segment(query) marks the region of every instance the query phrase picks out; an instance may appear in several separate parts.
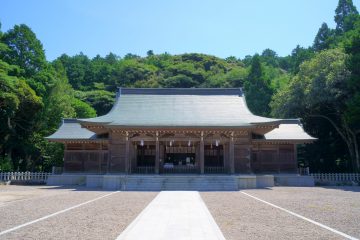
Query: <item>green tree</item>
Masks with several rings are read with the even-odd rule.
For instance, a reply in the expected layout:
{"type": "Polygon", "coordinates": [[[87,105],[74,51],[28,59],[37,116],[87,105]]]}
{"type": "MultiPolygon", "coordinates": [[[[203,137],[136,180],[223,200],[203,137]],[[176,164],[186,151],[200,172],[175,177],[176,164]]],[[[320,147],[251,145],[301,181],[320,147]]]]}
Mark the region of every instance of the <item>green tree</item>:
{"type": "Polygon", "coordinates": [[[70,57],[65,54],[64,54],[60,57],[58,59],[62,64],[66,70],[66,74],[70,84],[71,84],[74,89],[81,90],[85,90],[89,88],[87,87],[92,85],[92,82],[86,80],[91,76],[90,73],[90,68],[91,62],[89,58],[81,52],[81,53],[72,57],[70,57]]]}
{"type": "Polygon", "coordinates": [[[29,140],[32,136],[38,125],[38,119],[37,117],[43,106],[41,99],[35,93],[27,84],[25,80],[14,77],[8,76],[4,74],[0,74],[0,111],[1,109],[0,119],[3,124],[0,130],[0,147],[2,154],[2,156],[12,160],[12,164],[15,168],[19,166],[21,157],[27,159],[29,155],[25,146],[28,146],[29,140]],[[13,153],[17,153],[15,157],[13,153]]]}
{"type": "Polygon", "coordinates": [[[323,23],[318,31],[318,32],[314,40],[313,47],[314,50],[316,51],[320,51],[328,48],[330,43],[330,39],[332,36],[332,32],[331,30],[326,23],[323,23]]]}
{"type": "Polygon", "coordinates": [[[182,74],[181,74],[165,79],[163,85],[164,87],[175,88],[186,88],[195,87],[197,84],[197,82],[192,79],[192,78],[182,74]]]}
{"type": "Polygon", "coordinates": [[[71,106],[73,107],[76,113],[76,117],[79,118],[89,118],[94,117],[96,116],[96,112],[91,106],[84,102],[76,98],[73,98],[71,102],[71,106]]]}
{"type": "Polygon", "coordinates": [[[335,11],[335,15],[334,19],[337,25],[336,24],[336,29],[337,33],[341,34],[349,30],[350,30],[354,20],[355,20],[354,16],[358,15],[358,12],[356,8],[353,4],[352,0],[339,0],[338,5],[335,11]]]}
{"type": "Polygon", "coordinates": [[[297,45],[295,49],[293,49],[293,50],[290,57],[291,71],[291,72],[295,74],[299,72],[300,66],[304,61],[311,59],[314,55],[314,53],[312,49],[310,48],[304,48],[297,45]]]}
{"type": "Polygon", "coordinates": [[[153,50],[148,50],[147,53],[148,58],[149,57],[154,55],[154,54],[153,50]]]}
{"type": "Polygon", "coordinates": [[[323,119],[329,122],[348,148],[348,153],[352,162],[353,170],[358,170],[360,166],[357,145],[357,139],[353,136],[357,130],[351,127],[346,116],[347,100],[351,97],[348,86],[348,80],[351,74],[346,67],[346,63],[347,55],[339,49],[331,49],[316,54],[314,58],[303,63],[300,67],[299,73],[294,77],[290,83],[284,90],[279,92],[275,95],[271,104],[273,115],[279,117],[302,117],[306,120],[317,118],[323,119]]]}
{"type": "Polygon", "coordinates": [[[275,67],[277,67],[279,66],[277,53],[274,51],[270,49],[266,49],[262,52],[261,56],[261,60],[268,65],[275,67]]]}
{"type": "MultiPolygon", "coordinates": [[[[352,129],[355,129],[353,138],[356,145],[360,135],[360,19],[354,25],[354,30],[350,31],[346,34],[345,46],[345,50],[349,57],[346,63],[347,67],[351,73],[350,78],[348,82],[348,86],[350,90],[349,99],[347,102],[346,115],[346,119],[352,129]]],[[[357,159],[359,159],[359,149],[355,147],[355,154],[357,155],[357,159]]]]}
{"type": "Polygon", "coordinates": [[[259,55],[255,55],[252,59],[252,61],[249,74],[245,82],[245,94],[249,108],[254,114],[264,116],[268,116],[270,112],[269,104],[271,99],[272,94],[272,90],[270,87],[268,82],[264,79],[263,72],[263,68],[261,64],[259,55]]]}
{"type": "Polygon", "coordinates": [[[75,94],[75,96],[88,104],[93,108],[95,109],[98,116],[100,116],[104,115],[110,111],[114,103],[115,97],[115,92],[110,92],[102,90],[92,90],[94,91],[89,91],[85,92],[77,91],[75,94]]]}
{"type": "Polygon", "coordinates": [[[42,46],[41,42],[37,39],[35,33],[27,26],[23,24],[19,25],[16,25],[2,36],[2,40],[8,47],[8,51],[1,52],[1,58],[5,61],[12,65],[16,65],[25,70],[25,76],[28,77],[33,75],[41,70],[46,66],[46,62],[45,53],[42,46]]]}

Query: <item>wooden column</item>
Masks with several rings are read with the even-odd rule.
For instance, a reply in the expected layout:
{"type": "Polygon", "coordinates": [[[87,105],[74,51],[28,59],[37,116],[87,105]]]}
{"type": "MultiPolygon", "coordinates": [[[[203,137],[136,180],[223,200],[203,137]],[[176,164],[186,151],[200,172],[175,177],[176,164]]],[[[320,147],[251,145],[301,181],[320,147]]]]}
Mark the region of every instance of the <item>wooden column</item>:
{"type": "Polygon", "coordinates": [[[296,166],[294,166],[297,173],[299,172],[298,168],[297,153],[297,144],[294,144],[294,165],[296,166]]]}
{"type": "Polygon", "coordinates": [[[231,134],[229,146],[229,166],[230,174],[234,174],[235,173],[234,156],[234,132],[231,132],[231,134]]]}
{"type": "Polygon", "coordinates": [[[125,152],[125,171],[126,173],[130,173],[130,162],[129,149],[130,143],[129,138],[129,134],[126,130],[126,137],[125,141],[126,139],[125,152]]]}
{"type": "Polygon", "coordinates": [[[201,132],[200,147],[200,173],[203,174],[204,174],[204,134],[202,130],[201,132]]]}
{"type": "Polygon", "coordinates": [[[248,173],[251,173],[249,174],[253,173],[251,161],[252,161],[252,146],[249,146],[248,151],[249,149],[248,164],[248,173]]]}
{"type": "MultiPolygon", "coordinates": [[[[85,162],[83,156],[83,154],[85,147],[83,143],[81,144],[82,148],[81,147],[82,151],[80,153],[82,164],[82,172],[85,172],[85,162]]],[[[87,155],[88,157],[88,154],[87,155]]]]}
{"type": "Polygon", "coordinates": [[[156,135],[156,150],[155,165],[155,174],[159,174],[160,160],[160,153],[159,138],[159,134],[157,130],[156,135]]]}
{"type": "Polygon", "coordinates": [[[279,145],[277,145],[277,161],[278,165],[277,163],[278,167],[278,173],[280,173],[281,169],[280,156],[280,152],[279,145]]]}
{"type": "Polygon", "coordinates": [[[108,149],[107,161],[106,166],[106,174],[110,173],[110,155],[111,157],[110,152],[108,149]]]}
{"type": "Polygon", "coordinates": [[[112,151],[112,144],[113,132],[111,129],[109,132],[108,152],[107,164],[107,168],[106,172],[107,174],[111,173],[111,167],[112,151]]]}

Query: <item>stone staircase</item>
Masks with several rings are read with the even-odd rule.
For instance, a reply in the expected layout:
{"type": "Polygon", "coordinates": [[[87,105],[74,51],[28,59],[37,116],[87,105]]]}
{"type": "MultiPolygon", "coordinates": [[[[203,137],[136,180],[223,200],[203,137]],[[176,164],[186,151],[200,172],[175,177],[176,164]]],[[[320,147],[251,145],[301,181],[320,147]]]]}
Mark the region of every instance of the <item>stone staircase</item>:
{"type": "Polygon", "coordinates": [[[133,176],[128,176],[123,184],[122,189],[128,191],[144,191],[179,190],[207,191],[234,191],[238,190],[238,184],[237,179],[233,176],[200,176],[184,175],[162,176],[154,175],[150,176],[140,175],[131,175],[133,176]]]}

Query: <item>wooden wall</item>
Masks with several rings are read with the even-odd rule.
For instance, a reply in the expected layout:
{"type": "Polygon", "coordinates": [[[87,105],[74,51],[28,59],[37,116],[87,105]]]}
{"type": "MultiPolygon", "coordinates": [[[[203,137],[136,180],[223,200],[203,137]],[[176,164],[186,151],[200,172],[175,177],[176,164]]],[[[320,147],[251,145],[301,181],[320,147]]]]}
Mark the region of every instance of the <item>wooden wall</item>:
{"type": "Polygon", "coordinates": [[[259,145],[253,146],[251,157],[251,166],[254,173],[297,173],[297,162],[294,150],[296,145],[292,144],[274,145],[266,144],[264,145],[259,145]]]}
{"type": "Polygon", "coordinates": [[[250,154],[251,150],[250,145],[235,144],[234,147],[234,161],[235,173],[241,173],[245,174],[247,173],[251,173],[250,164],[250,154]]]}
{"type": "Polygon", "coordinates": [[[91,173],[106,173],[107,171],[108,159],[108,155],[107,144],[99,143],[67,143],[66,148],[64,154],[64,171],[70,173],[80,172],[91,173]]]}
{"type": "MultiPolygon", "coordinates": [[[[65,172],[105,173],[126,173],[128,163],[133,169],[136,165],[136,148],[134,142],[129,142],[129,156],[126,156],[126,147],[127,143],[124,135],[112,133],[108,143],[92,142],[94,143],[78,142],[65,144],[64,163],[65,172]]],[[[261,173],[297,173],[296,145],[292,144],[271,144],[257,143],[251,144],[250,135],[244,136],[236,136],[234,139],[234,172],[238,174],[261,173]]],[[[224,166],[231,170],[230,148],[231,144],[228,142],[223,142],[224,158],[224,166]]],[[[196,164],[200,163],[200,145],[196,143],[196,164]]],[[[160,151],[159,158],[164,162],[164,143],[160,143],[160,151]]],[[[150,143],[155,145],[155,142],[150,143]]]]}
{"type": "Polygon", "coordinates": [[[116,133],[111,133],[110,135],[109,150],[110,155],[109,158],[109,172],[112,173],[125,173],[126,171],[126,166],[125,162],[127,161],[126,150],[126,139],[124,135],[116,133]]]}

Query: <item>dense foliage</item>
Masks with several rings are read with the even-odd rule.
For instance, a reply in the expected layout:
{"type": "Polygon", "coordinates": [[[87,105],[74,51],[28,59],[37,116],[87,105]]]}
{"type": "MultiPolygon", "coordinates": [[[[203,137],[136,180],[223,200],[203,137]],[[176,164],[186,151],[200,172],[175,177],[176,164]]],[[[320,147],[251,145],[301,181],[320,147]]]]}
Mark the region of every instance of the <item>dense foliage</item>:
{"type": "Polygon", "coordinates": [[[289,56],[279,57],[272,49],[265,49],[262,53],[240,59],[232,56],[224,59],[209,55],[194,53],[174,55],[166,53],[156,54],[150,49],[145,57],[129,54],[121,57],[111,53],[104,57],[98,55],[92,59],[82,53],[74,56],[63,55],[51,62],[47,62],[41,42],[30,28],[24,24],[16,26],[4,33],[0,32],[0,171],[13,170],[36,170],[47,171],[54,165],[62,165],[62,145],[48,142],[44,138],[56,130],[62,118],[81,117],[91,117],[105,114],[111,109],[117,87],[244,87],[249,108],[256,114],[270,117],[301,118],[307,131],[319,139],[313,144],[300,147],[300,165],[309,166],[313,172],[359,171],[360,95],[360,20],[358,12],[350,0],[340,0],[335,12],[336,29],[330,29],[327,24],[323,23],[314,39],[314,46],[306,47],[296,46],[289,56]]]}

